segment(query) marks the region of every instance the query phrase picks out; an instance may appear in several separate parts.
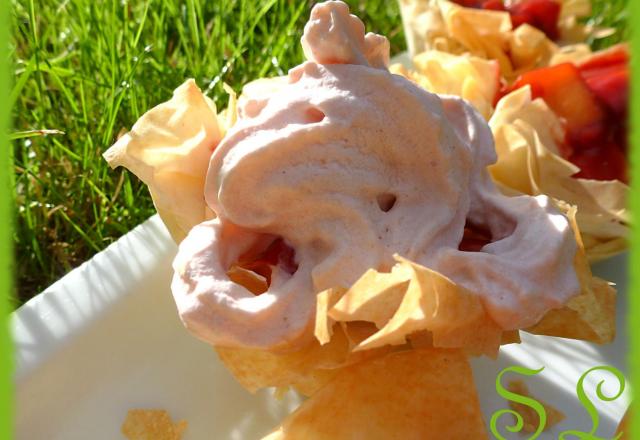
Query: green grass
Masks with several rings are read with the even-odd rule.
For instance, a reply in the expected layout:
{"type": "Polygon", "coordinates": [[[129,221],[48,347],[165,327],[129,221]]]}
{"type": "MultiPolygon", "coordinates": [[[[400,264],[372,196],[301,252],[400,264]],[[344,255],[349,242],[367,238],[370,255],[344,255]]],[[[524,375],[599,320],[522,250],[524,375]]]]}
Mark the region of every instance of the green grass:
{"type": "MultiPolygon", "coordinates": [[[[95,2],[87,0],[62,1],[22,1],[13,3],[12,20],[13,27],[12,56],[15,68],[14,88],[11,95],[15,132],[14,151],[17,218],[15,235],[17,280],[16,305],[26,300],[112,242],[155,212],[146,188],[126,170],[109,170],[101,155],[113,142],[120,131],[129,128],[147,109],[169,98],[173,90],[190,76],[222,107],[226,105],[225,82],[238,91],[245,82],[263,76],[281,75],[303,60],[299,39],[312,2],[281,0],[201,1],[95,2]],[[42,136],[41,129],[60,131],[42,136]]],[[[367,28],[391,36],[394,52],[405,49],[396,2],[370,1],[365,12],[363,3],[351,2],[352,8],[367,22],[367,28]]]]}
{"type": "MultiPolygon", "coordinates": [[[[14,85],[11,95],[17,217],[15,234],[17,285],[15,307],[115,240],[155,212],[145,186],[127,171],[109,169],[101,155],[114,141],[121,130],[128,129],[147,109],[169,98],[174,88],[191,76],[223,109],[227,100],[221,84],[226,83],[238,91],[245,82],[263,76],[281,75],[303,59],[299,39],[312,2],[287,0],[185,1],[103,1],[77,0],[55,1],[13,0],[11,15],[13,34],[10,51],[14,72],[14,85]]],[[[362,17],[368,29],[390,37],[393,54],[403,50],[405,46],[397,3],[390,0],[351,0],[352,12],[362,17]]],[[[604,14],[603,23],[625,28],[624,1],[597,0],[595,10],[604,14]]],[[[608,44],[620,38],[620,34],[603,43],[608,44]]]]}

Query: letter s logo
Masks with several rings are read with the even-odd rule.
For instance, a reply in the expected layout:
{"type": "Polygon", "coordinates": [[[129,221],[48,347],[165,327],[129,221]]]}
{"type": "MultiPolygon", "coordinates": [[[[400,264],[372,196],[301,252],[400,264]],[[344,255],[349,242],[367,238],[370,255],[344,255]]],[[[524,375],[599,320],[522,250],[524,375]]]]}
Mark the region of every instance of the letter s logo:
{"type": "MultiPolygon", "coordinates": [[[[544,367],[534,370],[518,366],[513,366],[504,369],[498,375],[496,379],[496,390],[499,395],[507,400],[527,406],[531,408],[537,413],[539,420],[538,426],[536,430],[527,440],[533,440],[539,437],[546,425],[546,421],[547,417],[546,412],[542,404],[529,396],[525,396],[509,391],[502,385],[501,380],[503,375],[510,372],[527,376],[533,376],[543,371],[544,367]]],[[[499,440],[507,440],[498,430],[497,423],[499,418],[504,414],[512,414],[516,419],[515,425],[508,425],[504,427],[510,432],[515,433],[522,431],[524,425],[524,421],[521,415],[516,411],[512,409],[503,409],[493,413],[490,423],[490,429],[493,435],[499,440]]]]}

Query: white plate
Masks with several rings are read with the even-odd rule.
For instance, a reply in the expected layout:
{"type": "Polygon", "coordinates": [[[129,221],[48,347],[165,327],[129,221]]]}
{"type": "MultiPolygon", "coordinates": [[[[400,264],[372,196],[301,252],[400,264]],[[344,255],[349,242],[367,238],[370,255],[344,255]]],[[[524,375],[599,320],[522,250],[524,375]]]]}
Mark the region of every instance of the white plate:
{"type": "MultiPolygon", "coordinates": [[[[188,335],[178,319],[170,292],[171,262],[176,248],[156,215],[17,310],[11,319],[17,357],[16,388],[16,438],[27,440],[119,439],[121,424],[130,408],[160,408],[168,410],[174,419],[184,419],[189,423],[184,439],[256,439],[265,434],[300,402],[292,392],[281,402],[274,400],[269,389],[252,396],[238,385],[218,360],[212,349],[188,335]]],[[[625,322],[626,286],[626,259],[624,255],[597,266],[596,273],[618,283],[618,335],[614,344],[602,347],[583,342],[525,335],[522,344],[503,347],[498,360],[478,359],[474,360],[474,371],[486,422],[494,411],[506,407],[505,401],[496,395],[494,384],[497,373],[506,366],[517,365],[546,369],[537,377],[527,381],[533,394],[561,409],[568,416],[564,422],[541,438],[556,438],[559,431],[569,429],[591,430],[591,422],[576,398],[575,387],[580,374],[593,366],[611,365],[625,372],[627,342],[625,322]]],[[[628,403],[627,392],[615,402],[596,404],[601,416],[599,433],[606,439],[611,436],[628,403]]],[[[592,395],[599,376],[594,374],[585,386],[592,395]]],[[[615,391],[616,382],[608,376],[604,391],[615,391]]]]}

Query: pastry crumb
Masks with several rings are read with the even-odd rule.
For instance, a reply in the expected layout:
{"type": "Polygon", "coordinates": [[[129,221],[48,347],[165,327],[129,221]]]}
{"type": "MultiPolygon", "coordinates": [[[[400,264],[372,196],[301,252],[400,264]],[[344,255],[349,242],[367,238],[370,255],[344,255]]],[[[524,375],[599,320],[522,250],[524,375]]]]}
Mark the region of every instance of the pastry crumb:
{"type": "MultiPolygon", "coordinates": [[[[559,410],[535,397],[530,393],[525,383],[521,380],[511,380],[508,385],[508,390],[514,393],[524,396],[531,397],[538,401],[545,409],[547,417],[545,426],[542,430],[545,431],[557,424],[566,418],[565,414],[559,410]]],[[[532,433],[536,431],[539,423],[539,419],[537,413],[530,407],[510,400],[509,407],[521,415],[524,423],[523,431],[532,433]]]]}
{"type": "Polygon", "coordinates": [[[183,433],[187,427],[187,421],[181,420],[174,424],[170,416],[167,411],[158,409],[132,409],[128,411],[127,416],[120,430],[128,440],[181,440],[183,433]]]}

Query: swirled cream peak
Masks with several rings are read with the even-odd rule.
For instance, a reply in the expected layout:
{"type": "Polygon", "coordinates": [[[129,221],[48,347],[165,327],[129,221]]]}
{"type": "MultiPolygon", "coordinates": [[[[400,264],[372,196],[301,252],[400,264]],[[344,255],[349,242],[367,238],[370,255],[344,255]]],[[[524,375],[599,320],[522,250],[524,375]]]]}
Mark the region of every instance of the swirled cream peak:
{"type": "Polygon", "coordinates": [[[504,329],[524,328],[537,322],[548,309],[559,307],[580,290],[572,263],[577,247],[569,223],[544,196],[506,198],[496,190],[485,168],[496,160],[491,131],[480,115],[461,99],[430,94],[404,78],[387,72],[388,42],[381,36],[364,36],[364,27],[342,2],[333,1],[315,5],[302,40],[308,60],[290,71],[288,77],[240,101],[239,119],[211,155],[204,196],[218,218],[195,227],[181,245],[175,264],[173,292],[184,323],[200,338],[219,345],[277,348],[311,336],[316,293],[335,286],[348,287],[368,269],[391,270],[394,253],[437,271],[479,295],[490,317],[504,329]],[[295,272],[276,266],[267,291],[257,296],[230,279],[226,271],[250,249],[266,248],[278,236],[295,251],[295,272]],[[489,229],[493,241],[478,252],[458,251],[466,223],[489,229]]]}
{"type": "Polygon", "coordinates": [[[389,63],[389,42],[385,37],[372,33],[364,34],[364,25],[360,19],[353,15],[349,14],[348,6],[341,1],[329,1],[316,5],[312,10],[310,19],[305,26],[304,33],[301,41],[304,53],[308,60],[322,64],[353,64],[370,65],[374,67],[387,67],[389,63]]]}

